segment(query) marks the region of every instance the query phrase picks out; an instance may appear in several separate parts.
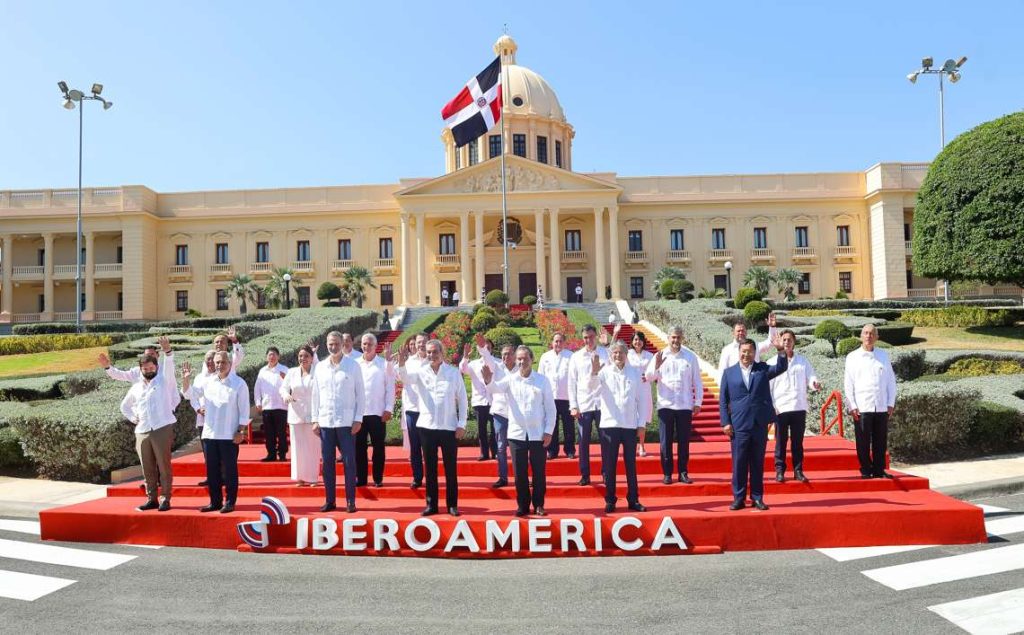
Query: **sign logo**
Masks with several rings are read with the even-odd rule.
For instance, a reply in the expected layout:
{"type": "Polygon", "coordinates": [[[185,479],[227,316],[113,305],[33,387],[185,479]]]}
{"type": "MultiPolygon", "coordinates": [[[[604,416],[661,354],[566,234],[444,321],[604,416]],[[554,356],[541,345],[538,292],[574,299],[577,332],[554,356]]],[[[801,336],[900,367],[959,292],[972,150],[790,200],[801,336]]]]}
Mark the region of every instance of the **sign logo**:
{"type": "Polygon", "coordinates": [[[291,523],[291,518],[286,505],[280,500],[274,497],[267,496],[262,499],[260,509],[260,520],[237,523],[237,530],[240,537],[245,543],[254,548],[266,548],[270,542],[267,527],[271,525],[287,525],[291,523]]]}

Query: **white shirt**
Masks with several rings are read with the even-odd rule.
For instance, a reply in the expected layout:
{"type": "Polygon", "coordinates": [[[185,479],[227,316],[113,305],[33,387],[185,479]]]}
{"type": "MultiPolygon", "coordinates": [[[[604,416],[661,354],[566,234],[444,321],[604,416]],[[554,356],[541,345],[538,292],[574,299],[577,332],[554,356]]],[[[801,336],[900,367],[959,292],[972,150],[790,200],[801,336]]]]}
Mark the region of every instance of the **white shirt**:
{"type": "Polygon", "coordinates": [[[499,381],[494,381],[486,387],[496,397],[500,395],[505,397],[508,405],[508,419],[507,438],[522,441],[542,441],[545,434],[552,434],[556,421],[556,413],[551,385],[547,378],[535,371],[531,371],[529,377],[523,377],[519,372],[509,373],[499,381]]]}
{"type": "Polygon", "coordinates": [[[382,416],[385,411],[393,412],[395,396],[395,375],[391,364],[385,361],[383,357],[376,355],[371,361],[367,361],[362,355],[357,360],[362,374],[365,398],[363,414],[370,416],[382,416]]]}
{"type": "MultiPolygon", "coordinates": [[[[403,411],[408,412],[420,412],[419,401],[419,395],[416,388],[410,386],[404,381],[400,379],[403,383],[402,398],[403,411]]],[[[417,356],[411,356],[406,362],[406,370],[410,373],[417,370],[424,363],[424,359],[417,356]]]]}
{"type": "Polygon", "coordinates": [[[453,431],[466,428],[468,403],[464,381],[458,368],[442,362],[436,373],[428,363],[424,363],[414,370],[410,370],[407,366],[399,366],[398,373],[402,382],[413,387],[419,398],[420,414],[416,425],[425,429],[453,431]]]}
{"type": "Polygon", "coordinates": [[[808,410],[807,392],[818,380],[815,371],[807,358],[802,355],[795,353],[788,361],[788,368],[784,373],[771,380],[770,384],[775,410],[779,413],[808,410]]]}
{"type": "Polygon", "coordinates": [[[279,392],[284,378],[289,369],[280,363],[273,367],[265,366],[261,368],[255,381],[253,395],[255,405],[260,406],[264,410],[285,410],[287,406],[279,392]]]}
{"type": "Polygon", "coordinates": [[[639,354],[634,349],[630,347],[627,352],[627,364],[637,369],[640,374],[642,386],[639,392],[641,407],[641,421],[644,425],[651,420],[653,412],[653,400],[650,380],[646,378],[646,371],[649,364],[654,356],[650,351],[642,350],[639,354]]]}
{"type": "Polygon", "coordinates": [[[481,371],[484,364],[483,360],[484,356],[491,357],[490,353],[484,349],[478,347],[479,358],[471,361],[466,356],[460,361],[459,368],[462,373],[470,377],[471,383],[471,406],[475,407],[480,406],[489,406],[491,403],[490,396],[482,378],[481,371]]]}
{"type": "Polygon", "coordinates": [[[569,400],[569,392],[568,374],[573,352],[563,348],[560,354],[550,349],[541,355],[537,370],[548,379],[552,386],[555,400],[569,400]]]}
{"type": "Polygon", "coordinates": [[[120,408],[123,416],[135,424],[135,433],[146,433],[175,423],[176,419],[174,412],[181,399],[181,395],[176,384],[174,363],[172,355],[165,355],[165,364],[158,366],[157,376],[148,382],[143,379],[132,385],[122,402],[120,408]]]}
{"type": "MultiPolygon", "coordinates": [[[[508,419],[510,415],[509,402],[507,392],[489,392],[490,402],[491,402],[489,412],[493,415],[498,415],[508,419]]],[[[515,371],[515,365],[512,370],[505,366],[504,362],[493,357],[481,358],[486,360],[486,364],[490,367],[493,374],[492,383],[503,380],[515,371]]]]}
{"type": "Polygon", "coordinates": [[[310,418],[322,428],[351,427],[354,422],[361,422],[364,410],[365,395],[361,370],[357,362],[343,355],[336,366],[329,357],[318,363],[315,368],[311,399],[312,404],[310,418]]]}
{"type": "Polygon", "coordinates": [[[647,366],[646,374],[648,381],[658,381],[658,407],[676,410],[693,410],[694,406],[702,406],[704,388],[702,381],[699,360],[691,350],[681,347],[678,353],[673,353],[669,347],[662,351],[662,365],[660,369],[656,369],[656,359],[651,359],[647,366]]]}
{"type": "Polygon", "coordinates": [[[302,375],[302,368],[299,366],[289,369],[279,390],[282,399],[289,394],[293,400],[288,403],[288,424],[295,424],[312,423],[312,394],[314,375],[317,364],[315,359],[307,375],[302,375]]]}
{"type": "Polygon", "coordinates": [[[741,373],[742,379],[746,388],[749,390],[751,382],[750,376],[753,365],[753,363],[750,364],[752,365],[744,367],[741,363],[740,366],[739,364],[741,373]]]}
{"type": "Polygon", "coordinates": [[[198,412],[202,407],[201,401],[202,391],[202,387],[207,380],[216,374],[207,371],[204,362],[203,370],[192,382],[188,389],[183,392],[183,396],[188,399],[192,407],[196,412],[196,428],[203,427],[205,420],[204,415],[198,412]]]}
{"type": "Polygon", "coordinates": [[[596,354],[604,365],[609,363],[608,350],[599,345],[592,353],[585,347],[572,354],[569,369],[568,380],[570,408],[577,409],[580,413],[600,410],[599,393],[597,386],[592,386],[589,379],[592,371],[592,365],[591,358],[596,354]]]}
{"type": "Polygon", "coordinates": [[[860,348],[848,354],[846,358],[844,377],[844,391],[848,410],[858,410],[862,412],[886,412],[888,408],[894,407],[896,399],[896,380],[887,352],[877,347],[870,352],[860,348]]]}
{"type": "Polygon", "coordinates": [[[203,383],[200,400],[202,405],[206,410],[205,423],[202,434],[202,439],[223,440],[232,440],[237,430],[249,424],[249,392],[246,383],[232,371],[222,380],[219,375],[211,374],[203,383]]]}
{"type": "MultiPolygon", "coordinates": [[[[740,362],[739,351],[739,343],[734,340],[722,349],[718,366],[718,370],[720,374],[727,368],[740,362]]],[[[754,358],[754,362],[760,361],[760,355],[769,350],[772,346],[772,340],[777,333],[777,327],[769,327],[767,339],[756,345],[754,358]]]]}
{"type": "Polygon", "coordinates": [[[458,303],[460,300],[460,295],[458,291],[454,291],[456,292],[453,292],[451,298],[453,302],[458,303]]]}
{"type": "Polygon", "coordinates": [[[642,425],[639,391],[647,386],[642,383],[639,370],[625,363],[621,371],[613,362],[602,367],[597,376],[590,375],[588,382],[599,398],[601,416],[600,428],[617,428],[636,429],[642,425]]]}
{"type": "MultiPolygon", "coordinates": [[[[141,370],[137,364],[126,370],[121,370],[111,365],[104,370],[108,377],[115,380],[128,382],[133,384],[142,380],[141,370]]],[[[158,353],[158,367],[163,364],[164,356],[160,350],[158,353]]]]}

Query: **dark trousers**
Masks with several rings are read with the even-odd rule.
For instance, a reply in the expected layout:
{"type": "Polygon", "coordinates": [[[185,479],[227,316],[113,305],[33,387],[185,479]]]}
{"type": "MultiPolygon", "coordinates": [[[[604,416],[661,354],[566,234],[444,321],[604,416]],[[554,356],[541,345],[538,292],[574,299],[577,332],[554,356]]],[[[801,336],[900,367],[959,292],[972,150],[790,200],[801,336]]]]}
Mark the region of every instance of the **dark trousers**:
{"type": "Polygon", "coordinates": [[[888,419],[888,412],[861,412],[859,421],[855,421],[855,436],[857,453],[862,475],[880,476],[884,472],[887,443],[888,419]]]}
{"type": "Polygon", "coordinates": [[[381,483],[383,479],[385,462],[385,440],[386,428],[381,416],[364,416],[362,426],[356,436],[355,450],[358,485],[366,485],[368,469],[368,445],[372,444],[373,449],[372,466],[372,474],[374,483],[381,483]]]}
{"type": "Polygon", "coordinates": [[[288,442],[286,434],[287,424],[287,410],[265,409],[262,413],[263,430],[265,437],[265,445],[267,452],[267,456],[272,458],[276,456],[281,460],[285,460],[288,450],[288,442]]]}
{"type": "Polygon", "coordinates": [[[493,417],[490,412],[490,406],[473,406],[476,415],[478,428],[478,439],[480,450],[480,456],[486,458],[497,458],[497,447],[493,421],[493,417]]]}
{"type": "Polygon", "coordinates": [[[450,508],[458,506],[457,453],[457,442],[454,431],[419,428],[420,438],[423,451],[426,475],[426,506],[434,511],[438,509],[438,450],[440,447],[446,482],[446,506],[450,508]]]}
{"type": "Polygon", "coordinates": [[[541,440],[532,440],[522,441],[510,438],[509,443],[512,449],[518,509],[524,511],[529,510],[531,503],[535,508],[544,506],[546,487],[546,451],[541,440]],[[533,490],[531,496],[528,468],[532,472],[533,482],[533,490]]]}
{"type": "Polygon", "coordinates": [[[804,451],[803,444],[806,425],[806,410],[780,413],[777,417],[775,440],[775,471],[785,471],[786,463],[787,441],[791,440],[792,464],[794,471],[802,471],[804,451]]]}
{"type": "Polygon", "coordinates": [[[636,456],[637,434],[635,429],[617,428],[601,428],[599,431],[604,449],[603,466],[606,487],[605,503],[613,504],[617,501],[616,488],[617,465],[620,445],[623,451],[627,484],[627,502],[633,504],[638,502],[638,491],[636,467],[636,456]]]}
{"type": "Polygon", "coordinates": [[[564,444],[564,452],[566,456],[571,456],[575,454],[576,450],[576,442],[575,425],[571,415],[569,401],[556,399],[555,401],[556,413],[556,423],[552,433],[552,438],[548,448],[547,453],[549,458],[556,458],[558,454],[559,426],[561,427],[564,444]]]}
{"type": "MultiPolygon", "coordinates": [[[[579,468],[581,477],[589,479],[591,474],[590,459],[590,447],[592,432],[593,428],[598,427],[600,423],[600,410],[581,412],[578,420],[579,458],[579,468]]],[[[604,454],[603,450],[605,445],[603,441],[601,442],[602,452],[602,461],[604,458],[604,454]]]]}
{"type": "Polygon", "coordinates": [[[405,423],[406,427],[410,453],[409,458],[413,475],[413,480],[417,483],[422,483],[423,479],[423,456],[422,452],[421,439],[416,425],[420,414],[418,411],[407,411],[405,423]]]}
{"type": "Polygon", "coordinates": [[[237,500],[238,484],[238,462],[239,446],[231,440],[202,439],[202,443],[205,453],[206,470],[208,490],[211,504],[217,506],[221,505],[225,502],[233,506],[237,500]],[[222,488],[226,490],[226,502],[222,497],[222,488]]]}
{"type": "Polygon", "coordinates": [[[748,480],[751,500],[761,500],[763,496],[763,478],[767,439],[767,429],[754,431],[736,432],[731,442],[732,464],[732,484],[734,501],[746,500],[748,480]]]}
{"type": "Polygon", "coordinates": [[[320,427],[322,459],[322,469],[325,488],[325,502],[333,505],[336,501],[336,450],[340,449],[343,459],[346,499],[347,503],[355,503],[356,485],[355,438],[352,433],[351,426],[333,428],[320,427]]]}
{"type": "Polygon", "coordinates": [[[660,454],[663,476],[670,477],[673,473],[673,443],[677,445],[678,467],[678,475],[688,472],[689,447],[691,432],[692,410],[681,410],[662,408],[658,411],[659,423],[660,454]]]}

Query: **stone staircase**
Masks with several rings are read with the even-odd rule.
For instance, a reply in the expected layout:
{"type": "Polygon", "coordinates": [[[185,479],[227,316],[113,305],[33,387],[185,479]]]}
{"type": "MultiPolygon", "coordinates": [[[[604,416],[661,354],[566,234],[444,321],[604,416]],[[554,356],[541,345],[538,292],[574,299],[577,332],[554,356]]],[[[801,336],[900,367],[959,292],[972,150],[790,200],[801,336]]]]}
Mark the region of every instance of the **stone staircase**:
{"type": "Polygon", "coordinates": [[[460,307],[418,306],[416,307],[410,307],[406,310],[403,321],[399,328],[404,329],[426,315],[446,314],[453,311],[460,310],[460,307]]]}

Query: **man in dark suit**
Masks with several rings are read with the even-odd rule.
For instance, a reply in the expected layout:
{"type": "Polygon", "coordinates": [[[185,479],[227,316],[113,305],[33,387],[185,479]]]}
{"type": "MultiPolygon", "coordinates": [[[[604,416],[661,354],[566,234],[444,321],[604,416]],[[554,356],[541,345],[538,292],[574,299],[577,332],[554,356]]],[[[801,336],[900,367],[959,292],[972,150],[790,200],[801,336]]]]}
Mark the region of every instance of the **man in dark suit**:
{"type": "Polygon", "coordinates": [[[789,364],[781,341],[776,337],[772,342],[780,353],[774,366],[755,361],[757,346],[753,340],[747,339],[741,342],[739,349],[740,362],[725,369],[720,382],[720,412],[723,431],[731,440],[733,501],[729,510],[739,510],[745,506],[748,478],[753,506],[759,510],[767,510],[768,506],[763,501],[763,476],[768,424],[774,420],[775,415],[769,381],[787,370],[789,364]]]}

